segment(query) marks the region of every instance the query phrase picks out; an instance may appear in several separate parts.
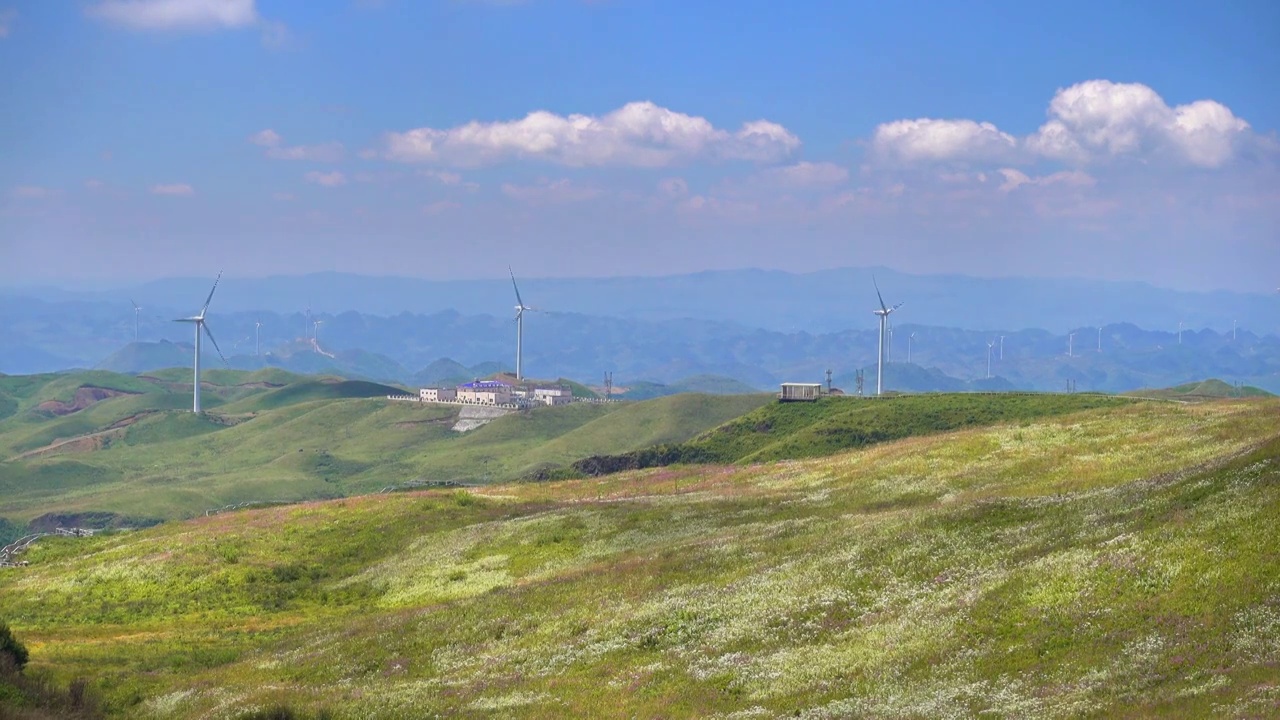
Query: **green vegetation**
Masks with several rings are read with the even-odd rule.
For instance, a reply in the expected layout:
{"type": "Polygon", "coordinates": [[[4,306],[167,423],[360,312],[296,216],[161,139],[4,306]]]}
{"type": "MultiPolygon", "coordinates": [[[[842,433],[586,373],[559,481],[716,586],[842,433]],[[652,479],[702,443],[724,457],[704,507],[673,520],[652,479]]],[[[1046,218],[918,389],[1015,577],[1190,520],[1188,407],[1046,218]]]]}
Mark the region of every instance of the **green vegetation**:
{"type": "Polygon", "coordinates": [[[1132,401],[1097,395],[1050,395],[1016,394],[989,395],[951,394],[899,396],[874,400],[832,396],[814,402],[770,403],[684,443],[650,447],[624,454],[586,458],[572,465],[575,471],[589,475],[685,463],[741,463],[818,457],[852,449],[904,438],[1003,422],[1026,420],[1124,404],[1132,401]]]}
{"type": "Polygon", "coordinates": [[[451,430],[461,412],[459,406],[395,402],[384,397],[403,390],[370,382],[293,376],[278,370],[207,372],[203,390],[208,412],[198,417],[189,412],[189,373],[178,368],[136,378],[94,373],[0,379],[19,405],[17,413],[0,422],[0,515],[0,537],[21,534],[25,523],[48,511],[75,515],[103,511],[130,517],[130,524],[198,515],[209,509],[250,501],[284,501],[342,497],[420,481],[495,482],[524,477],[598,453],[634,450],[655,443],[683,441],[761,405],[767,397],[676,396],[644,403],[572,405],[511,414],[462,435],[451,430]],[[51,399],[69,402],[80,396],[83,406],[58,416],[38,410],[51,399]],[[92,386],[129,394],[87,394],[78,377],[92,379],[92,386]]]}
{"type": "Polygon", "coordinates": [[[1125,395],[1141,397],[1173,399],[1188,401],[1199,401],[1241,398],[1275,397],[1273,394],[1259,388],[1248,386],[1236,387],[1217,379],[1210,379],[1205,381],[1189,383],[1169,388],[1131,391],[1125,395]]]}
{"type": "Polygon", "coordinates": [[[31,549],[27,568],[0,570],[0,603],[31,649],[31,667],[61,679],[87,675],[113,717],[223,717],[535,717],[1262,717],[1275,711],[1280,621],[1280,403],[1256,401],[1195,404],[1132,401],[885,443],[829,457],[732,467],[707,465],[648,470],[594,479],[362,497],[224,514],[127,533],[43,540],[31,549]]]}

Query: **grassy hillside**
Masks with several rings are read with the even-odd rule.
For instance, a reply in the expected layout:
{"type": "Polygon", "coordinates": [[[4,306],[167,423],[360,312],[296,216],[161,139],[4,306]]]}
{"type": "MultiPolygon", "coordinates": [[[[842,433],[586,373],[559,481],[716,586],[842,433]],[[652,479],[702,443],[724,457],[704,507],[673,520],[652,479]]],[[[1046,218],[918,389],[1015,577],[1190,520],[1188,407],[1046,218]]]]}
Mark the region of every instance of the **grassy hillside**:
{"type": "Polygon", "coordinates": [[[1280,568],[1280,405],[1271,400],[1218,404],[1135,403],[894,442],[827,458],[732,468],[707,466],[645,471],[600,479],[368,497],[218,515],[126,534],[42,541],[30,552],[31,567],[0,572],[0,606],[31,651],[31,666],[63,679],[86,674],[117,718],[231,718],[279,704],[335,718],[464,717],[1109,717],[1260,717],[1274,714],[1276,669],[1280,664],[1280,568]]]}
{"type": "Polygon", "coordinates": [[[1236,387],[1218,379],[1210,379],[1204,381],[1183,384],[1169,388],[1133,391],[1125,394],[1135,396],[1174,399],[1188,401],[1200,401],[1236,398],[1274,397],[1273,393],[1251,386],[1236,387]]]}
{"type": "Polygon", "coordinates": [[[595,454],[633,450],[655,443],[685,440],[756,407],[763,398],[680,396],[644,403],[541,408],[508,416],[461,436],[451,430],[460,412],[459,407],[387,401],[384,396],[401,390],[371,382],[292,376],[273,369],[249,373],[225,370],[207,373],[204,395],[209,412],[199,418],[188,412],[190,387],[168,370],[138,378],[108,374],[49,376],[36,383],[9,382],[18,394],[19,412],[0,423],[0,516],[21,525],[42,513],[110,511],[136,518],[183,518],[232,503],[341,497],[422,480],[477,482],[511,480],[595,454]],[[42,398],[76,396],[76,376],[131,392],[99,399],[70,414],[55,416],[36,410],[42,398]]]}
{"type": "Polygon", "coordinates": [[[908,437],[1009,421],[1024,420],[1121,405],[1133,401],[1098,395],[1014,395],[939,394],[902,396],[872,400],[847,397],[827,397],[814,402],[782,403],[772,402],[684,443],[648,448],[618,455],[588,458],[574,464],[574,469],[589,475],[682,463],[735,463],[818,457],[846,450],[908,437]]]}

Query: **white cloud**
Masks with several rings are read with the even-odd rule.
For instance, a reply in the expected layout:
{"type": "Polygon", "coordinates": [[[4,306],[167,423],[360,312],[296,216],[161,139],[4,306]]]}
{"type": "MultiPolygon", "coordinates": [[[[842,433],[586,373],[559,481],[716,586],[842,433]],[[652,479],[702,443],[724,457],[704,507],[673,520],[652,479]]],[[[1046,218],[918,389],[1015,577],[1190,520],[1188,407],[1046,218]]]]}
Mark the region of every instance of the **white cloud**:
{"type": "Polygon", "coordinates": [[[88,190],[95,191],[102,188],[104,184],[101,180],[97,179],[89,179],[85,181],[84,185],[88,190]]]}
{"type": "Polygon", "coordinates": [[[334,142],[312,145],[283,146],[283,136],[271,129],[265,129],[250,136],[248,142],[266,148],[264,154],[267,158],[286,160],[300,160],[318,162],[336,162],[343,157],[345,149],[341,143],[334,142]]]}
{"type": "Polygon", "coordinates": [[[677,198],[686,196],[689,191],[687,182],[682,178],[674,177],[672,178],[666,178],[660,181],[657,186],[660,193],[666,197],[677,198]]]}
{"type": "Polygon", "coordinates": [[[225,29],[246,27],[258,24],[261,20],[255,5],[255,0],[105,0],[88,8],[89,14],[115,24],[139,30],[225,29]]]}
{"type": "Polygon", "coordinates": [[[344,184],[348,181],[342,172],[335,170],[327,173],[323,173],[318,171],[312,171],[305,174],[304,179],[309,182],[317,184],[326,187],[336,187],[344,184]]]}
{"type": "Polygon", "coordinates": [[[1005,163],[1043,158],[1081,165],[1122,157],[1162,160],[1208,168],[1220,167],[1235,158],[1244,145],[1251,142],[1262,148],[1267,143],[1251,132],[1249,124],[1218,102],[1206,99],[1171,108],[1151,87],[1136,83],[1116,83],[1105,80],[1090,80],[1057,91],[1047,110],[1049,118],[1036,132],[1020,140],[989,123],[963,119],[942,120],[924,119],[895,121],[878,126],[870,143],[873,150],[880,158],[909,162],[963,161],[1005,163]]]}
{"type": "Polygon", "coordinates": [[[521,120],[488,123],[474,122],[447,130],[424,127],[400,133],[386,133],[384,158],[407,162],[432,162],[462,166],[475,166],[515,159],[537,159],[574,167],[607,166],[662,167],[695,159],[740,160],[770,162],[785,159],[799,147],[801,141],[779,124],[761,120],[745,123],[736,133],[714,127],[707,119],[675,112],[650,102],[633,102],[602,116],[573,115],[561,116],[545,111],[534,111],[521,120]]]}
{"type": "Polygon", "coordinates": [[[431,178],[436,180],[442,184],[450,186],[454,186],[459,185],[462,181],[461,176],[456,173],[446,171],[428,170],[422,170],[418,173],[425,177],[431,178]]]}
{"type": "Polygon", "coordinates": [[[250,136],[249,141],[253,144],[265,147],[277,147],[282,143],[283,137],[270,128],[261,131],[250,136]]]}
{"type": "Polygon", "coordinates": [[[810,187],[835,185],[848,181],[849,173],[846,168],[829,162],[814,163],[803,161],[793,165],[765,170],[759,174],[760,179],[770,183],[790,187],[810,187]]]}
{"type": "Polygon", "coordinates": [[[503,193],[514,199],[533,204],[547,204],[585,201],[597,197],[601,194],[598,189],[574,184],[568,179],[553,181],[543,178],[533,185],[521,186],[510,184],[503,184],[501,188],[503,193]]]}
{"type": "Polygon", "coordinates": [[[44,199],[52,197],[57,194],[57,190],[39,186],[18,186],[12,189],[11,193],[14,197],[22,199],[44,199]]]}
{"type": "Polygon", "coordinates": [[[157,195],[180,196],[189,196],[193,195],[195,191],[191,185],[182,183],[176,184],[160,184],[154,185],[150,188],[150,192],[157,195]]]}
{"type": "Polygon", "coordinates": [[[9,36],[13,25],[18,16],[18,12],[16,9],[8,8],[6,9],[0,9],[0,38],[5,38],[9,36]]]}
{"type": "Polygon", "coordinates": [[[1017,140],[990,123],[963,119],[957,120],[920,118],[912,120],[899,120],[877,126],[872,141],[872,149],[878,155],[907,162],[924,161],[971,160],[1012,157],[1017,147],[1017,140]]]}
{"type": "Polygon", "coordinates": [[[1083,163],[1109,156],[1145,154],[1167,156],[1192,165],[1211,168],[1221,166],[1232,159],[1240,145],[1251,137],[1249,124],[1236,116],[1225,106],[1212,100],[1201,100],[1171,108],[1153,89],[1141,84],[1092,80],[1059,90],[1049,106],[1049,120],[1026,142],[1032,150],[1046,157],[1078,163],[1083,163]]]}
{"type": "Polygon", "coordinates": [[[1002,192],[1009,192],[1021,186],[1048,186],[1057,185],[1071,187],[1093,187],[1096,183],[1096,179],[1086,173],[1076,170],[1056,172],[1045,176],[1032,177],[1018,170],[1010,168],[1003,168],[998,171],[1004,177],[1004,181],[999,188],[1002,192]]]}

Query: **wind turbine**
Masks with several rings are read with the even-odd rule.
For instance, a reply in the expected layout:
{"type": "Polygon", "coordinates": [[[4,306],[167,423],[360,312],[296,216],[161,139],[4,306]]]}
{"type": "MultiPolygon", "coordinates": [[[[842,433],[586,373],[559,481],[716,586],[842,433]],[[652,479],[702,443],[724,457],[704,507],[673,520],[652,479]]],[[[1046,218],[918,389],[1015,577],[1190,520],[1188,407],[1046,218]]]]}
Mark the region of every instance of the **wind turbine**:
{"type": "Polygon", "coordinates": [[[314,327],[312,338],[314,343],[318,348],[318,327],[325,321],[322,319],[318,319],[313,322],[313,329],[314,327]]]}
{"type": "Polygon", "coordinates": [[[262,324],[259,320],[255,320],[255,356],[258,356],[260,353],[260,328],[262,324]]]}
{"type": "Polygon", "coordinates": [[[139,342],[139,315],[142,308],[140,307],[130,298],[131,305],[133,306],[135,313],[135,343],[139,342]]]}
{"type": "Polygon", "coordinates": [[[1068,357],[1073,357],[1073,344],[1075,332],[1070,332],[1068,336],[1069,341],[1068,352],[1068,357]]]}
{"type": "Polygon", "coordinates": [[[913,340],[917,333],[913,332],[908,335],[908,353],[907,362],[909,365],[912,361],[912,356],[913,340]]]}
{"type": "Polygon", "coordinates": [[[1178,344],[1180,345],[1182,344],[1182,340],[1183,322],[1180,321],[1178,324],[1178,344]]]}
{"type": "Polygon", "coordinates": [[[1102,338],[1102,334],[1103,330],[1102,326],[1098,327],[1097,352],[1102,353],[1102,343],[1101,345],[1102,338]]]}
{"type": "Polygon", "coordinates": [[[193,323],[195,327],[193,402],[193,413],[201,413],[200,394],[200,368],[201,346],[201,330],[205,333],[213,344],[224,364],[226,364],[226,359],[222,354],[205,320],[205,315],[213,296],[222,273],[220,271],[210,292],[199,314],[191,317],[175,319],[174,322],[186,322],[193,323]]]}
{"type": "Polygon", "coordinates": [[[878,365],[877,370],[877,396],[882,395],[883,385],[883,368],[885,361],[885,346],[888,318],[891,313],[901,307],[903,303],[899,303],[891,308],[886,306],[877,284],[873,275],[873,281],[881,308],[872,312],[879,317],[878,365]]]}
{"type": "Polygon", "coordinates": [[[522,356],[523,320],[524,311],[535,311],[537,309],[523,304],[513,272],[509,266],[509,273],[510,273],[517,300],[515,319],[517,326],[516,378],[518,381],[523,379],[522,356]]]}
{"type": "Polygon", "coordinates": [[[1238,321],[1233,319],[1233,342],[1235,342],[1237,338],[1237,325],[1238,321]]]}
{"type": "Polygon", "coordinates": [[[1002,362],[1003,358],[1003,341],[1005,338],[1005,336],[999,336],[999,358],[1002,362]]]}
{"type": "Polygon", "coordinates": [[[988,351],[987,373],[986,378],[991,379],[991,367],[993,350],[996,344],[995,339],[987,343],[988,351]]]}

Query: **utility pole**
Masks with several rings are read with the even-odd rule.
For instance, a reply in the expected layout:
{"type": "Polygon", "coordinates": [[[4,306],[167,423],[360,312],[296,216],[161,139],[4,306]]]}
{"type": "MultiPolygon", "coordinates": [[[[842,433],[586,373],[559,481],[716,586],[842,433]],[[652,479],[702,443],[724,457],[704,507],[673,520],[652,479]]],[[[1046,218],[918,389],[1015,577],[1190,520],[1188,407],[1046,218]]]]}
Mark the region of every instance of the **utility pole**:
{"type": "Polygon", "coordinates": [[[612,371],[606,371],[604,378],[604,384],[606,401],[610,400],[613,386],[612,377],[612,371]]]}

